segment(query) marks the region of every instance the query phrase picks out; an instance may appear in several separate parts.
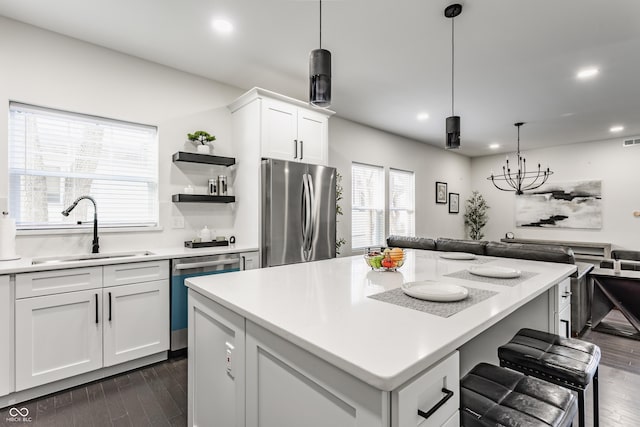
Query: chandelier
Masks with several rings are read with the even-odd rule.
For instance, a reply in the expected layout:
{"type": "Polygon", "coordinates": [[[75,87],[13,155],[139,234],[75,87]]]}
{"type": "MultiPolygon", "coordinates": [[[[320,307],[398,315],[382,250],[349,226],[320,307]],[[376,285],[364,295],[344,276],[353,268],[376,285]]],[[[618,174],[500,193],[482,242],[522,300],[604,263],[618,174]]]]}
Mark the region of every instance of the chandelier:
{"type": "Polygon", "coordinates": [[[503,174],[495,176],[493,173],[486,179],[491,181],[497,189],[504,191],[515,191],[516,195],[521,195],[524,191],[538,188],[544,184],[553,173],[548,167],[544,170],[538,162],[536,171],[527,171],[526,159],[520,155],[520,127],[525,123],[519,122],[514,124],[518,128],[517,139],[517,170],[512,171],[508,157],[505,164],[502,168],[503,174]]]}

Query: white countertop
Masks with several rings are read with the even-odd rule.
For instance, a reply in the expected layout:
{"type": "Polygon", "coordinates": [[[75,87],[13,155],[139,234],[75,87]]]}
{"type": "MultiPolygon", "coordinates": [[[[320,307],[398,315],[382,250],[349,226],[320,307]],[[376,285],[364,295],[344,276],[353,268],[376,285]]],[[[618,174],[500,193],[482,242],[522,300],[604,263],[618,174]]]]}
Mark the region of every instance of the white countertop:
{"type": "Polygon", "coordinates": [[[226,274],[222,277],[213,275],[187,279],[187,286],[248,319],[312,353],[380,390],[390,391],[424,370],[484,330],[488,328],[574,272],[575,265],[548,263],[502,258],[491,258],[491,262],[483,265],[511,267],[538,274],[518,285],[510,287],[441,276],[476,265],[466,261],[440,260],[438,252],[408,250],[406,263],[396,272],[375,272],[368,267],[361,256],[335,259],[226,274]],[[367,296],[398,287],[404,282],[437,279],[444,282],[494,291],[499,293],[446,319],[438,316],[372,299],[367,296]]]}
{"type": "MultiPolygon", "coordinates": [[[[191,257],[244,252],[258,251],[258,247],[234,244],[227,246],[221,246],[195,249],[183,247],[159,248],[149,248],[150,255],[139,255],[117,258],[107,258],[67,262],[51,263],[47,263],[32,265],[32,260],[40,258],[52,258],[50,257],[24,257],[17,260],[7,261],[0,261],[0,275],[7,274],[37,271],[45,271],[81,267],[107,265],[126,263],[191,257]]],[[[93,254],[87,253],[81,254],[64,254],[64,256],[90,256],[93,254]]],[[[119,251],[112,254],[122,253],[126,251],[119,251]]],[[[108,255],[111,253],[104,253],[101,255],[108,255]]],[[[144,252],[142,251],[129,251],[132,252],[144,252]]]]}

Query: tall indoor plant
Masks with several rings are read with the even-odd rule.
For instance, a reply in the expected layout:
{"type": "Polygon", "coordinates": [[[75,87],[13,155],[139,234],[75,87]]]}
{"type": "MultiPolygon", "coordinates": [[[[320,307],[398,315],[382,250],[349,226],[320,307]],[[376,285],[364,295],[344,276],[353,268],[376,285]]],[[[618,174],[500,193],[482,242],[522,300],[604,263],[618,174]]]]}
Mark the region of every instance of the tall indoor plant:
{"type": "Polygon", "coordinates": [[[477,191],[473,191],[471,197],[466,202],[465,212],[464,216],[465,224],[469,229],[469,237],[473,240],[480,240],[484,237],[484,233],[482,231],[483,227],[487,224],[488,218],[487,212],[489,207],[481,194],[477,191]]]}

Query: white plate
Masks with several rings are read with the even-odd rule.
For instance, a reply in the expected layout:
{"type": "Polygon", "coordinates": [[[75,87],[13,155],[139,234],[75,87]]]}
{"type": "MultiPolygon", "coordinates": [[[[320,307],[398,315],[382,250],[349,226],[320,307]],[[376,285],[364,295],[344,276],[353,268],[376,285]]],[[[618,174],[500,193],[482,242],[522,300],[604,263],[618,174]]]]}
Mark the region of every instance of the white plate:
{"type": "Polygon", "coordinates": [[[516,278],[521,275],[521,271],[512,268],[492,266],[479,266],[477,267],[473,267],[467,270],[472,274],[485,277],[498,278],[516,278]]]}
{"type": "Polygon", "coordinates": [[[410,296],[424,300],[444,302],[457,301],[464,299],[468,296],[468,291],[466,288],[456,285],[438,282],[429,280],[413,282],[404,283],[401,288],[404,293],[410,296]]]}
{"type": "Polygon", "coordinates": [[[439,254],[440,257],[445,259],[460,260],[471,260],[476,259],[476,255],[475,254],[460,252],[446,252],[439,254]]]}

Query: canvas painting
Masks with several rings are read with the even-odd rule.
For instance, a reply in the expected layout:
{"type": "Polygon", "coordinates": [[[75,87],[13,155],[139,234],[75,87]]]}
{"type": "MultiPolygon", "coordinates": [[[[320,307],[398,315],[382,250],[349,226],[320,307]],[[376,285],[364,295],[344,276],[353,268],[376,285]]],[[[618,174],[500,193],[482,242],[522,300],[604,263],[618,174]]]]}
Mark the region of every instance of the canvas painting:
{"type": "Polygon", "coordinates": [[[523,227],[562,228],[585,229],[602,229],[602,183],[599,179],[586,181],[546,184],[535,190],[529,191],[522,195],[516,196],[516,206],[515,210],[516,226],[523,227]]]}

